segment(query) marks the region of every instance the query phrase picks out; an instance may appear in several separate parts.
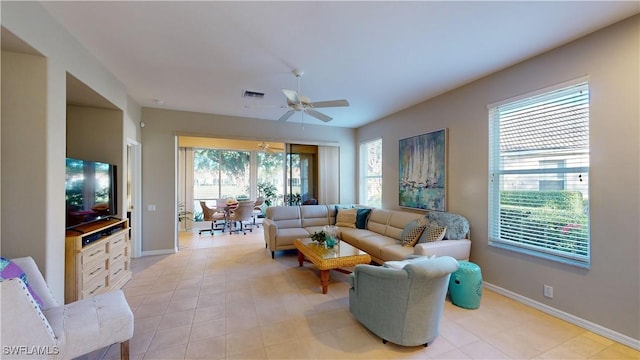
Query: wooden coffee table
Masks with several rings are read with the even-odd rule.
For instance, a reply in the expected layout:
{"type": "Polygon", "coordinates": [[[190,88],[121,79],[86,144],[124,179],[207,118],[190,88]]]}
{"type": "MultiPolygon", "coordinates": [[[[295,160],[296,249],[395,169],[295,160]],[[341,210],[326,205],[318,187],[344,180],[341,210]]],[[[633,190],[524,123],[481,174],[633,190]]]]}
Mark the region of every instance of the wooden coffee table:
{"type": "Polygon", "coordinates": [[[322,288],[322,293],[326,295],[329,282],[329,270],[335,270],[344,273],[351,273],[341,267],[354,266],[358,264],[367,264],[371,262],[371,257],[365,252],[358,249],[343,241],[329,250],[309,238],[295,239],[293,243],[298,251],[298,257],[299,267],[303,266],[303,262],[306,260],[317,266],[320,271],[320,280],[322,288]]]}

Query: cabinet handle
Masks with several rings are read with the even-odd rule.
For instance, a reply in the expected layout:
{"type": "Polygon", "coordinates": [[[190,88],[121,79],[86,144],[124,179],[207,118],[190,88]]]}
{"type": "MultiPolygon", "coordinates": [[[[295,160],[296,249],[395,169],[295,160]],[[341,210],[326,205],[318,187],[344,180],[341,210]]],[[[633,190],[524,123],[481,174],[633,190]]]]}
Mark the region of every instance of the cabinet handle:
{"type": "Polygon", "coordinates": [[[121,257],[123,254],[118,254],[115,258],[114,256],[114,261],[121,257]]]}
{"type": "Polygon", "coordinates": [[[101,253],[102,251],[103,250],[98,250],[93,253],[88,256],[92,257],[96,255],[101,253]]]}
{"type": "Polygon", "coordinates": [[[104,268],[101,267],[99,268],[98,268],[94,271],[89,274],[91,276],[100,271],[104,268]]]}
{"type": "Polygon", "coordinates": [[[102,287],[102,285],[98,285],[97,287],[92,290],[89,294],[90,295],[92,295],[98,290],[102,287]]]}
{"type": "Polygon", "coordinates": [[[119,239],[113,243],[115,244],[113,245],[117,244],[123,240],[122,238],[120,239],[119,239]]]}
{"type": "Polygon", "coordinates": [[[114,274],[114,276],[115,276],[124,269],[121,268],[117,270],[114,274]]]}

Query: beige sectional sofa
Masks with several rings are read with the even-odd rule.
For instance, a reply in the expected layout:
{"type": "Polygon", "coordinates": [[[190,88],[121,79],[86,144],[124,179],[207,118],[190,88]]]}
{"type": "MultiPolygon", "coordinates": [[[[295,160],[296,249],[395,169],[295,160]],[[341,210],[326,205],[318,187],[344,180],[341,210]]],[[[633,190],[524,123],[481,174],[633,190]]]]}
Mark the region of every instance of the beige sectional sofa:
{"type": "MultiPolygon", "coordinates": [[[[375,262],[381,264],[387,261],[405,259],[408,255],[450,256],[460,260],[468,260],[470,251],[471,242],[469,238],[469,224],[466,218],[457,214],[431,211],[426,214],[406,211],[372,208],[364,229],[340,227],[339,236],[342,240],[368,253],[375,262]],[[408,223],[422,216],[426,216],[429,222],[435,222],[442,226],[448,226],[443,240],[434,242],[419,243],[412,247],[402,246],[400,241],[402,232],[408,223]]],[[[326,205],[279,206],[267,208],[265,218],[263,222],[264,230],[265,245],[271,252],[273,259],[276,251],[294,249],[293,239],[307,237],[314,232],[322,230],[325,225],[334,225],[336,218],[336,204],[326,205]]],[[[355,207],[354,204],[346,207],[355,207]]]]}

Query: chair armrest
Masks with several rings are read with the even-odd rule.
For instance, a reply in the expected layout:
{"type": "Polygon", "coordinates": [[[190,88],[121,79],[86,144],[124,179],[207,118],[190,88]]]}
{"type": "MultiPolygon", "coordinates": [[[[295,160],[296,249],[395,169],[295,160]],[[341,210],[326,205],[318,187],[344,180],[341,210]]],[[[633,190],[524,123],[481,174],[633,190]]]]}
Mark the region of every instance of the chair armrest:
{"type": "Polygon", "coordinates": [[[25,272],[29,284],[35,293],[43,301],[43,310],[60,305],[56,300],[41,273],[37,265],[32,257],[23,257],[19,258],[10,259],[25,272]]]}
{"type": "Polygon", "coordinates": [[[275,241],[278,230],[277,224],[272,220],[268,218],[264,218],[262,223],[263,227],[263,232],[265,241],[269,248],[273,249],[275,246],[275,241]]]}
{"type": "Polygon", "coordinates": [[[458,240],[445,240],[416,244],[414,247],[414,255],[427,256],[431,256],[435,255],[437,257],[446,256],[450,256],[458,260],[469,260],[471,241],[467,239],[460,239],[458,240]]]}
{"type": "Polygon", "coordinates": [[[385,283],[396,283],[400,281],[406,281],[408,278],[406,271],[379,266],[361,264],[355,266],[354,272],[351,275],[350,284],[358,293],[359,287],[372,286],[382,290],[385,283]]]}
{"type": "MultiPolygon", "coordinates": [[[[48,346],[50,351],[54,352],[59,348],[56,336],[49,322],[38,306],[22,281],[17,278],[0,281],[1,307],[1,323],[2,343],[3,347],[26,347],[31,350],[33,346],[48,346]]],[[[20,355],[18,352],[10,355],[20,355]]]]}

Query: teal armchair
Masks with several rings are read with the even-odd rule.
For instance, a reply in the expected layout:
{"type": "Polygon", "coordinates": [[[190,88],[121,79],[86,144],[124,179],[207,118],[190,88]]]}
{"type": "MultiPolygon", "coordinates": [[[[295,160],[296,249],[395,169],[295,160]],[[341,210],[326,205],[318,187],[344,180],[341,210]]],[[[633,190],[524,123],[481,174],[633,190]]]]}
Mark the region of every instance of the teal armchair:
{"type": "Polygon", "coordinates": [[[445,256],[431,259],[424,257],[412,259],[401,269],[368,265],[357,265],[349,278],[351,288],[349,292],[349,308],[354,317],[373,333],[382,338],[384,344],[388,341],[405,346],[427,345],[435,339],[439,332],[439,323],[443,311],[450,275],[458,269],[458,262],[452,257],[445,256]]]}

